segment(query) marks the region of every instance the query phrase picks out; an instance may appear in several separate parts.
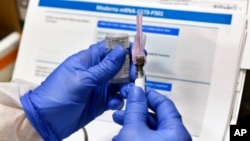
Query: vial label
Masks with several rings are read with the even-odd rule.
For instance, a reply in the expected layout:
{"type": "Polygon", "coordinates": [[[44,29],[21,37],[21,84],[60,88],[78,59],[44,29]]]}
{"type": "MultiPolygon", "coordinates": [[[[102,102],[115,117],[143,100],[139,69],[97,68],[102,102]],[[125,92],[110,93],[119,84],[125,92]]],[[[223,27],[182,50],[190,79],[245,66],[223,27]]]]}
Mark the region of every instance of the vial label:
{"type": "Polygon", "coordinates": [[[129,78],[130,59],[130,57],[128,53],[129,43],[129,38],[128,34],[122,33],[116,34],[118,33],[109,33],[105,38],[106,44],[106,48],[108,48],[110,50],[114,49],[117,45],[121,45],[123,48],[127,50],[126,59],[121,69],[110,81],[112,83],[124,83],[129,82],[130,79],[129,78]]]}
{"type": "Polygon", "coordinates": [[[126,59],[120,71],[115,75],[114,79],[127,79],[126,82],[130,81],[129,80],[129,73],[130,61],[129,57],[130,59],[129,55],[126,55],[126,59]]]}

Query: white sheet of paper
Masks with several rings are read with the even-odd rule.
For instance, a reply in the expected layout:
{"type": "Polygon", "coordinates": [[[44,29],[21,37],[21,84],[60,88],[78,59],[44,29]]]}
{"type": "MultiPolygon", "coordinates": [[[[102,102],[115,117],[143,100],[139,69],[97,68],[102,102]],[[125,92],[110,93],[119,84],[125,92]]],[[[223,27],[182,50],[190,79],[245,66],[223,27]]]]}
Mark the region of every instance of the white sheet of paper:
{"type": "MultiPolygon", "coordinates": [[[[244,53],[243,51],[243,57],[241,67],[243,69],[248,69],[249,71],[250,67],[250,40],[249,36],[246,38],[244,53]]],[[[250,19],[250,12],[249,8],[250,6],[250,2],[248,2],[248,8],[247,15],[248,19],[250,19]]],[[[248,35],[249,35],[250,31],[249,27],[250,25],[249,21],[248,21],[247,25],[248,27],[247,31],[248,35]]]]}
{"type": "MultiPolygon", "coordinates": [[[[233,99],[235,95],[235,88],[238,72],[242,46],[241,47],[242,37],[245,27],[246,16],[241,12],[201,9],[197,9],[185,7],[176,7],[157,3],[116,1],[94,0],[90,1],[80,0],[64,0],[60,1],[46,0],[32,0],[28,11],[20,47],[13,78],[19,78],[34,82],[38,84],[68,56],[83,49],[87,49],[91,44],[104,39],[106,33],[121,32],[129,34],[132,42],[135,31],[135,21],[137,12],[141,11],[144,15],[143,26],[143,32],[147,35],[146,48],[148,53],[145,71],[147,75],[147,85],[157,90],[173,100],[182,115],[184,123],[191,134],[194,140],[201,141],[222,140],[226,128],[230,121],[233,99]]],[[[90,137],[90,141],[109,140],[118,133],[120,127],[112,122],[111,112],[108,112],[87,126],[90,137]]]]}

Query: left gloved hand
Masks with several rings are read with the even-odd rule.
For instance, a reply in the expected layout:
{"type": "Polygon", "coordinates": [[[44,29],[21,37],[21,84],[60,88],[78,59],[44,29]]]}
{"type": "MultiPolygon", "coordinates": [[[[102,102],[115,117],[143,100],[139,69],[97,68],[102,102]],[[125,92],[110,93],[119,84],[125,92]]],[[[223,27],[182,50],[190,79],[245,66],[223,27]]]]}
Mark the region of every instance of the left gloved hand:
{"type": "Polygon", "coordinates": [[[101,42],[91,46],[90,48],[73,55],[64,61],[55,71],[51,73],[43,83],[34,90],[29,92],[20,98],[27,117],[33,126],[45,141],[50,141],[62,140],[87,124],[108,109],[120,109],[123,105],[122,99],[116,93],[118,87],[107,82],[119,71],[125,60],[126,51],[120,46],[117,47],[109,53],[105,46],[105,42],[101,42]]]}

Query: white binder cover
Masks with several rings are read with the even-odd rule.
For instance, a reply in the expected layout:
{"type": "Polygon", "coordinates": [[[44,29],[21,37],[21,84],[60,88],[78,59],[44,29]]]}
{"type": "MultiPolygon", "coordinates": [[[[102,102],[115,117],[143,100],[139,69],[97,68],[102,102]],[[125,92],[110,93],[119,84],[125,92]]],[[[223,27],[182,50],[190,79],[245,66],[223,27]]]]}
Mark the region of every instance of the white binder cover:
{"type": "MultiPolygon", "coordinates": [[[[232,105],[236,89],[235,85],[237,80],[239,69],[239,62],[241,54],[243,33],[245,29],[246,17],[243,12],[231,11],[226,11],[211,9],[209,10],[186,7],[165,5],[157,3],[138,2],[131,2],[120,0],[111,1],[99,0],[93,0],[89,1],[83,0],[31,0],[25,23],[22,39],[14,72],[13,78],[19,78],[34,82],[38,84],[68,56],[81,50],[88,48],[90,44],[103,40],[107,33],[122,32],[129,34],[132,42],[136,27],[135,22],[137,12],[142,12],[144,17],[143,22],[143,32],[147,35],[146,48],[148,53],[145,71],[147,75],[147,85],[157,90],[173,100],[182,115],[184,123],[191,134],[194,141],[218,141],[222,140],[226,129],[230,121],[232,105]]],[[[111,140],[118,132],[121,127],[112,122],[112,111],[108,111],[102,116],[98,118],[87,126],[90,141],[111,140]]]]}

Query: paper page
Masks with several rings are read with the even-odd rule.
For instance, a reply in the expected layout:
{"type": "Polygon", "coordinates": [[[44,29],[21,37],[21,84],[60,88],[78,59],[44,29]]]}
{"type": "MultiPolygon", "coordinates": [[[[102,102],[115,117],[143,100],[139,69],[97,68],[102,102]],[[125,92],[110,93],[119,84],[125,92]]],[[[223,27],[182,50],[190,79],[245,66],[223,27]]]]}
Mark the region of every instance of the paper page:
{"type": "MultiPolygon", "coordinates": [[[[250,23],[249,21],[250,17],[250,11],[248,8],[247,15],[248,19],[247,26],[248,24],[247,28],[248,27],[247,31],[248,37],[246,39],[245,47],[243,55],[243,58],[241,66],[242,69],[248,69],[249,71],[250,67],[250,52],[249,54],[250,50],[250,37],[249,39],[250,27],[249,29],[250,23]]],[[[250,7],[250,3],[248,3],[248,7],[250,7]]]]}
{"type": "MultiPolygon", "coordinates": [[[[104,39],[106,34],[119,32],[128,33],[132,42],[135,34],[135,21],[137,12],[142,12],[144,16],[143,25],[143,32],[147,35],[146,47],[148,54],[145,69],[148,81],[147,85],[159,91],[164,95],[169,97],[173,100],[181,114],[185,125],[191,134],[193,139],[203,141],[210,140],[222,140],[226,128],[230,118],[232,102],[234,97],[236,79],[238,71],[241,49],[242,36],[234,36],[243,34],[246,18],[244,12],[237,12],[217,10],[210,10],[202,8],[197,9],[187,7],[183,8],[156,3],[139,2],[135,2],[94,0],[90,1],[80,0],[76,1],[60,0],[32,0],[28,12],[13,78],[19,78],[34,82],[38,84],[68,56],[83,49],[87,49],[91,44],[104,39]]],[[[90,136],[90,141],[109,140],[121,129],[112,121],[111,110],[97,119],[87,126],[87,130],[90,136]],[[105,130],[107,128],[113,130],[105,130]]]]}

